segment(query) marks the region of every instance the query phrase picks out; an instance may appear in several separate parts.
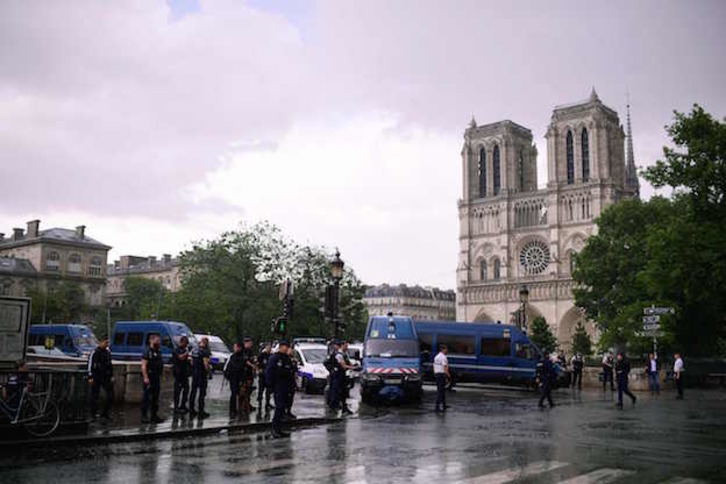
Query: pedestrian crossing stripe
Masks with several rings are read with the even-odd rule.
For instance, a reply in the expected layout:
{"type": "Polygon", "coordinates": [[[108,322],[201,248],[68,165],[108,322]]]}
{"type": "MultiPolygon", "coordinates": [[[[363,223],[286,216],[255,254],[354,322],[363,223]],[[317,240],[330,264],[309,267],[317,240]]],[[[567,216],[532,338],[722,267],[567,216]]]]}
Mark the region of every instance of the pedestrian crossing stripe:
{"type": "Polygon", "coordinates": [[[607,484],[627,475],[634,474],[634,471],[619,469],[603,468],[562,481],[560,484],[591,484],[595,483],[600,484],[607,484]]]}
{"type": "Polygon", "coordinates": [[[541,461],[528,464],[520,468],[511,468],[496,472],[475,477],[462,481],[462,484],[501,484],[515,480],[524,478],[540,474],[564,467],[568,465],[567,463],[552,461],[541,461]]]}

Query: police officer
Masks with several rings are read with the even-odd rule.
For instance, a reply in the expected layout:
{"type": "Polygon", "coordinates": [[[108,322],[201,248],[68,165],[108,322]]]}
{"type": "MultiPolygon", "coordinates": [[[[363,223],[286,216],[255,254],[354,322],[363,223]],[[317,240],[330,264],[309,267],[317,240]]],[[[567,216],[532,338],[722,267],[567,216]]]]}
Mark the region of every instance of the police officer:
{"type": "Polygon", "coordinates": [[[266,343],[257,360],[258,388],[257,392],[258,410],[261,411],[262,407],[263,393],[265,398],[265,410],[268,411],[273,408],[270,403],[270,399],[271,393],[266,384],[266,377],[265,373],[268,361],[271,355],[271,343],[266,343]]]}
{"type": "Polygon", "coordinates": [[[633,406],[636,402],[636,397],[628,390],[628,377],[631,368],[629,363],[624,354],[621,352],[617,354],[617,359],[615,367],[618,389],[618,400],[617,407],[621,409],[623,408],[623,392],[632,399],[633,406]]]}
{"type": "Polygon", "coordinates": [[[89,357],[88,366],[88,371],[89,383],[91,386],[91,414],[95,419],[97,416],[98,401],[100,396],[100,390],[103,389],[106,397],[104,411],[100,416],[105,419],[110,419],[110,412],[113,400],[113,376],[112,359],[108,346],[109,340],[107,338],[100,340],[98,346],[89,357]]]}
{"type": "Polygon", "coordinates": [[[254,352],[252,348],[252,341],[250,337],[245,337],[242,351],[244,366],[243,380],[241,384],[242,390],[242,408],[241,410],[248,413],[253,411],[257,408],[251,405],[251,394],[254,380],[255,370],[255,359],[254,352]]]}
{"type": "Polygon", "coordinates": [[[610,382],[611,391],[615,391],[613,380],[613,356],[612,351],[608,351],[608,353],[604,355],[602,362],[603,380],[603,391],[606,391],[607,382],[610,382]]]}
{"type": "Polygon", "coordinates": [[[289,390],[287,400],[287,406],[285,412],[285,416],[290,419],[296,419],[297,417],[292,412],[292,408],[297,385],[295,377],[297,374],[299,368],[297,360],[294,357],[294,350],[291,346],[288,351],[288,355],[290,356],[292,363],[292,370],[293,376],[289,390]]]}
{"type": "Polygon", "coordinates": [[[141,419],[142,423],[160,423],[164,421],[158,414],[161,379],[163,371],[163,361],[160,346],[160,339],[158,334],[152,334],[149,338],[149,345],[144,351],[142,357],[143,396],[142,403],[142,415],[141,419]],[[151,417],[149,420],[149,408],[151,411],[151,417]]]}
{"type": "Polygon", "coordinates": [[[228,379],[230,387],[230,399],[229,406],[230,418],[235,418],[237,415],[237,406],[239,395],[240,387],[243,380],[244,366],[245,366],[242,351],[243,344],[239,343],[234,343],[233,352],[228,359],[224,368],[224,376],[228,379]]]}
{"type": "Polygon", "coordinates": [[[294,380],[292,360],[288,354],[289,346],[288,341],[283,339],[279,343],[278,351],[271,356],[266,370],[267,386],[273,390],[274,396],[275,409],[272,422],[272,435],[276,438],[288,436],[290,435],[281,431],[281,424],[287,405],[287,400],[290,386],[294,380]]]}
{"type": "Polygon", "coordinates": [[[175,414],[184,413],[188,412],[187,405],[187,401],[189,393],[189,376],[191,368],[191,359],[188,345],[189,343],[187,336],[182,336],[178,345],[173,352],[172,356],[174,379],[174,383],[173,406],[175,414]]]}
{"type": "Polygon", "coordinates": [[[350,395],[350,390],[353,383],[352,379],[348,377],[347,370],[354,370],[358,367],[352,364],[349,354],[349,341],[343,340],[341,347],[341,352],[343,356],[343,392],[341,400],[342,408],[342,413],[345,415],[349,415],[353,413],[347,405],[347,400],[350,395]]]}
{"type": "Polygon", "coordinates": [[[31,385],[31,381],[28,369],[27,361],[21,360],[17,362],[17,372],[9,375],[6,385],[2,389],[2,397],[8,405],[10,407],[16,409],[19,414],[19,408],[23,392],[30,389],[31,385]]]}
{"type": "Polygon", "coordinates": [[[582,355],[579,351],[577,354],[573,355],[572,360],[572,366],[573,374],[572,387],[575,388],[576,384],[578,389],[582,389],[582,376],[584,364],[584,360],[582,355]]]}
{"type": "Polygon", "coordinates": [[[541,363],[541,397],[538,405],[540,408],[544,408],[544,401],[546,398],[551,408],[554,406],[551,395],[552,386],[556,378],[556,374],[554,366],[551,360],[549,351],[545,351],[541,363]]]}
{"type": "Polygon", "coordinates": [[[189,406],[190,416],[193,417],[199,415],[200,418],[206,418],[211,415],[205,411],[205,401],[209,371],[211,367],[210,361],[211,353],[208,347],[208,337],[203,337],[196,348],[192,351],[192,382],[189,406]],[[198,394],[198,403],[197,400],[197,392],[198,394]]]}

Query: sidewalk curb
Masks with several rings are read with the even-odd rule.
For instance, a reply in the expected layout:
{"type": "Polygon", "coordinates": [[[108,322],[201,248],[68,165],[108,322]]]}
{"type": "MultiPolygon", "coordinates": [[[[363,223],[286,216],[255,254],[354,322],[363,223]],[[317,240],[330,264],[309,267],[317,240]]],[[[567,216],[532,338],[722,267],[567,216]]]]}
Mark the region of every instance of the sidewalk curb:
{"type": "MultiPolygon", "coordinates": [[[[97,435],[74,435],[43,439],[31,439],[4,441],[0,441],[0,449],[18,446],[52,446],[59,445],[124,443],[151,440],[184,438],[192,436],[204,436],[213,435],[225,432],[246,433],[257,433],[271,430],[271,422],[256,422],[254,423],[235,423],[207,428],[179,429],[133,433],[113,433],[97,435]]],[[[285,428],[305,428],[341,422],[344,418],[311,417],[313,418],[300,418],[283,424],[285,428]]]]}

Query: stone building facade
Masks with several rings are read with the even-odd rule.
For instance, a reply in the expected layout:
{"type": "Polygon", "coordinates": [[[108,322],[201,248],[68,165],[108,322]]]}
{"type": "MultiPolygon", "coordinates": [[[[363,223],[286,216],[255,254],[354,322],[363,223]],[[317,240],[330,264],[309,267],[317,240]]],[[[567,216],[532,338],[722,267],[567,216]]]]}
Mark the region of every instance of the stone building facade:
{"type": "Polygon", "coordinates": [[[109,305],[116,307],[125,306],[127,295],[124,288],[124,281],[129,276],[137,276],[156,280],[161,283],[165,290],[176,292],[181,286],[180,262],[178,258],[174,258],[169,254],[164,254],[160,260],[156,256],[145,257],[126,255],[107,267],[107,297],[109,305]]]}
{"type": "Polygon", "coordinates": [[[582,249],[587,238],[597,232],[595,220],[606,207],[622,199],[639,196],[639,185],[633,157],[630,117],[628,108],[627,138],[616,112],[602,103],[593,89],[588,100],[555,108],[546,132],[548,181],[545,189],[538,189],[536,162],[537,152],[531,130],[508,120],[478,126],[474,119],[464,134],[463,159],[463,198],[459,201],[460,249],[457,271],[457,321],[514,321],[520,312],[519,289],[524,283],[528,288],[527,322],[540,315],[545,317],[563,346],[568,347],[576,322],[585,320],[582,312],[574,305],[572,272],[575,255],[582,249]]]}
{"type": "Polygon", "coordinates": [[[77,282],[83,290],[86,298],[86,304],[92,307],[100,307],[105,305],[106,297],[106,275],[107,255],[110,247],[86,235],[86,226],[79,226],[74,229],[56,228],[40,230],[40,220],[34,220],[27,223],[27,229],[15,228],[9,238],[0,232],[0,294],[14,296],[26,296],[31,289],[49,290],[62,281],[70,281],[77,282]]]}
{"type": "Polygon", "coordinates": [[[456,313],[456,293],[452,290],[445,291],[435,288],[415,286],[411,287],[402,284],[395,286],[385,284],[368,288],[364,296],[364,302],[368,309],[370,316],[385,315],[391,312],[396,315],[405,315],[417,320],[437,320],[441,321],[454,320],[456,313]]]}

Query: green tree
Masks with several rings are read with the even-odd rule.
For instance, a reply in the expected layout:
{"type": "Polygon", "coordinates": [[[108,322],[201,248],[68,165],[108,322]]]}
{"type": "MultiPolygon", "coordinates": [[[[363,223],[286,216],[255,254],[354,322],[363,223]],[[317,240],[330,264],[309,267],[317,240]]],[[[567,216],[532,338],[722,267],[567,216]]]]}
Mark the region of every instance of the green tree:
{"type": "Polygon", "coordinates": [[[584,324],[580,320],[576,325],[572,340],[572,349],[573,353],[580,353],[584,356],[589,356],[592,352],[592,342],[590,337],[585,328],[584,324]]]}
{"type": "Polygon", "coordinates": [[[28,296],[32,299],[31,317],[34,322],[60,323],[77,322],[81,320],[88,314],[89,308],[86,302],[86,297],[82,287],[78,283],[71,281],[64,281],[56,284],[49,284],[47,291],[40,287],[28,290],[28,296]]]}
{"type": "Polygon", "coordinates": [[[120,308],[114,308],[114,316],[122,317],[131,320],[160,319],[166,319],[165,316],[169,313],[168,308],[163,307],[166,295],[162,284],[157,280],[136,276],[128,276],[124,281],[124,290],[126,294],[126,304],[120,308]],[[161,310],[168,309],[164,312],[161,310]]]}
{"type": "Polygon", "coordinates": [[[545,318],[541,316],[537,316],[532,322],[529,329],[530,337],[531,341],[537,345],[542,352],[547,351],[551,352],[555,350],[557,346],[557,341],[550,328],[545,318]]]}

